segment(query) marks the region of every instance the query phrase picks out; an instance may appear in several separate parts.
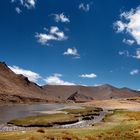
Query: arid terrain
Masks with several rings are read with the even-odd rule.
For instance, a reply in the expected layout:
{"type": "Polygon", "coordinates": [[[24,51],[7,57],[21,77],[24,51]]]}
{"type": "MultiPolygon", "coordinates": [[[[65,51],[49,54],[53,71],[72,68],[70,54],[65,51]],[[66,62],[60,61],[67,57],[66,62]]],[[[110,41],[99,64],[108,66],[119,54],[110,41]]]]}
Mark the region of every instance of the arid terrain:
{"type": "Polygon", "coordinates": [[[84,104],[89,105],[90,105],[99,107],[110,110],[119,109],[124,109],[134,111],[140,111],[140,98],[138,97],[139,98],[135,98],[121,99],[105,100],[95,100],[84,104]]]}
{"type": "Polygon", "coordinates": [[[140,140],[140,0],[48,0],[0,0],[0,140],[140,140]]]}
{"type": "MultiPolygon", "coordinates": [[[[139,140],[140,136],[140,102],[140,98],[133,98],[129,99],[125,99],[103,100],[98,100],[80,104],[76,104],[76,106],[78,106],[82,107],[81,109],[75,108],[71,109],[61,109],[61,113],[54,110],[53,111],[49,111],[47,116],[43,115],[44,116],[28,117],[21,119],[12,120],[11,123],[18,125],[23,126],[23,128],[21,127],[18,128],[14,127],[14,130],[10,130],[6,132],[0,132],[0,140],[8,140],[12,138],[15,140],[28,140],[109,140],[107,139],[114,140],[139,140]],[[47,122],[63,124],[64,123],[63,118],[65,121],[65,123],[71,121],[75,124],[78,120],[74,117],[77,114],[82,113],[84,118],[87,119],[87,115],[91,116],[91,112],[90,109],[93,110],[93,114],[99,116],[96,114],[100,113],[96,110],[97,106],[103,109],[103,113],[106,110],[110,111],[100,120],[95,123],[91,119],[90,121],[86,120],[86,124],[84,124],[85,126],[77,124],[73,127],[67,127],[70,125],[66,125],[66,127],[57,127],[52,128],[52,127],[48,128],[47,126],[40,127],[41,122],[43,125],[47,124],[51,124],[47,122]],[[38,127],[33,128],[35,127],[30,128],[31,125],[36,125],[39,124],[38,127]],[[65,112],[63,116],[63,111],[70,113],[67,117],[65,112]],[[84,107],[87,107],[84,109],[82,109],[84,107]],[[90,122],[89,126],[88,122],[90,122]],[[29,128],[27,127],[29,124],[29,128]]],[[[95,115],[93,120],[96,118],[95,115]]]]}
{"type": "Polygon", "coordinates": [[[0,102],[1,104],[6,103],[20,103],[41,102],[85,102],[95,100],[120,99],[118,98],[127,98],[140,96],[140,92],[135,90],[132,90],[128,88],[117,88],[107,84],[99,86],[93,87],[75,85],[77,86],[57,86],[49,85],[39,86],[35,83],[32,82],[28,80],[28,78],[22,75],[18,75],[13,72],[7,65],[5,62],[0,62],[0,102]]]}
{"type": "MultiPolygon", "coordinates": [[[[0,101],[1,109],[6,108],[8,115],[15,116],[14,110],[12,115],[11,109],[17,109],[16,114],[20,114],[18,118],[11,119],[6,122],[0,121],[0,140],[7,140],[11,139],[18,140],[82,140],[138,140],[140,139],[140,92],[138,91],[127,88],[117,88],[113,86],[107,84],[99,86],[94,87],[75,85],[77,86],[59,86],[49,85],[39,86],[35,83],[29,81],[27,77],[20,75],[15,74],[4,62],[0,62],[0,101]],[[24,115],[22,115],[21,108],[23,105],[26,110],[22,110],[24,115]],[[50,106],[52,108],[47,110],[46,106],[50,106]],[[27,107],[30,114],[29,117],[27,111],[27,107]],[[53,107],[55,106],[59,106],[58,108],[53,107]],[[33,103],[37,103],[36,105],[33,103]],[[53,104],[46,104],[51,103],[53,104]]],[[[2,110],[4,116],[4,110],[2,110]]]]}

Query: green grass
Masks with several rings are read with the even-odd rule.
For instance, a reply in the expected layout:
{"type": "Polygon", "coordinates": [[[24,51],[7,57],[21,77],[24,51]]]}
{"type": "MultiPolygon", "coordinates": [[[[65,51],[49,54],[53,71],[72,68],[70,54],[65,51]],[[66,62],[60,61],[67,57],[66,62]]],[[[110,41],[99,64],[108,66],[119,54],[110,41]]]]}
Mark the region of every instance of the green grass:
{"type": "Polygon", "coordinates": [[[89,107],[82,107],[84,108],[76,109],[63,109],[62,111],[68,112],[69,114],[73,114],[81,116],[85,116],[94,115],[98,115],[101,113],[99,112],[103,110],[101,108],[89,107]]]}
{"type": "Polygon", "coordinates": [[[9,123],[9,124],[13,124],[19,126],[27,126],[25,127],[30,126],[53,126],[51,125],[62,123],[62,124],[65,123],[76,122],[78,121],[78,117],[77,119],[74,115],[60,114],[49,114],[51,115],[36,116],[32,116],[20,119],[11,120],[9,123]]]}
{"type": "Polygon", "coordinates": [[[61,110],[68,113],[66,114],[67,113],[55,114],[39,116],[32,116],[19,119],[12,120],[8,123],[10,124],[14,124],[14,125],[27,127],[31,126],[35,127],[33,126],[43,126],[41,127],[46,126],[46,127],[48,126],[52,126],[56,124],[65,124],[77,122],[79,119],[80,116],[83,119],[91,119],[92,116],[99,115],[101,110],[102,110],[101,108],[85,107],[84,107],[80,109],[67,109],[61,110]]]}
{"type": "Polygon", "coordinates": [[[34,130],[25,132],[14,132],[0,133],[0,140],[12,140],[10,139],[17,140],[140,140],[140,112],[133,112],[129,111],[116,110],[113,114],[107,115],[103,122],[99,123],[92,127],[87,128],[71,129],[51,129],[53,128],[47,129],[43,129],[43,133],[41,133],[41,131],[34,130]]]}

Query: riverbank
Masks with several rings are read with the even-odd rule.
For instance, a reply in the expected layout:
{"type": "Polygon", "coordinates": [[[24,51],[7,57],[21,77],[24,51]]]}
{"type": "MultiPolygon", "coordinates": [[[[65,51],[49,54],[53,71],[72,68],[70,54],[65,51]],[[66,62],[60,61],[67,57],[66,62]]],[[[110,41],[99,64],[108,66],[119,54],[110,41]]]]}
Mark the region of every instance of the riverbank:
{"type": "Polygon", "coordinates": [[[2,123],[6,123],[10,121],[11,120],[15,119],[22,118],[30,116],[35,116],[39,115],[50,114],[61,113],[60,109],[71,108],[78,108],[82,107],[78,104],[66,104],[60,103],[62,104],[54,103],[42,104],[44,103],[40,104],[20,104],[8,105],[4,105],[0,106],[0,122],[2,123]]]}
{"type": "Polygon", "coordinates": [[[113,113],[113,111],[105,110],[104,110],[100,112],[99,116],[94,116],[94,118],[90,120],[80,120],[79,122],[72,124],[59,126],[53,127],[56,128],[67,128],[65,129],[70,128],[84,128],[93,126],[97,123],[101,122],[105,117],[107,115],[113,113]]]}
{"type": "Polygon", "coordinates": [[[10,125],[12,126],[5,124],[0,124],[0,132],[7,132],[20,131],[26,131],[33,130],[33,128],[21,127],[10,125]]]}
{"type": "MultiPolygon", "coordinates": [[[[94,119],[90,120],[79,120],[78,122],[69,124],[61,125],[56,125],[52,127],[55,128],[64,128],[68,129],[75,128],[81,128],[90,127],[97,123],[101,122],[105,117],[107,115],[111,113],[112,113],[112,112],[105,110],[103,110],[100,114],[99,116],[95,116],[94,119]]],[[[0,124],[0,132],[5,132],[20,131],[29,131],[35,129],[39,129],[40,127],[26,127],[22,127],[11,125],[4,124],[0,124]]],[[[47,127],[41,127],[42,128],[46,129],[45,128],[47,127]]]]}
{"type": "Polygon", "coordinates": [[[58,128],[44,128],[26,131],[6,132],[1,132],[0,135],[0,140],[12,140],[10,139],[17,140],[64,140],[139,140],[140,136],[140,112],[134,111],[136,112],[131,111],[117,110],[116,109],[113,113],[106,116],[105,117],[101,122],[94,125],[94,126],[82,128],[69,128],[71,129],[62,128],[56,129],[58,128]]]}
{"type": "MultiPolygon", "coordinates": [[[[4,124],[0,125],[0,131],[21,131],[30,130],[36,128],[43,128],[47,127],[60,128],[82,128],[91,126],[101,121],[109,112],[110,111],[104,110],[100,109],[102,108],[84,107],[64,107],[58,110],[61,111],[61,115],[60,113],[56,114],[51,114],[52,112],[47,115],[41,116],[36,116],[28,117],[21,119],[13,120],[7,123],[11,125],[4,124]]],[[[53,112],[57,113],[54,111],[53,111],[53,112]]]]}

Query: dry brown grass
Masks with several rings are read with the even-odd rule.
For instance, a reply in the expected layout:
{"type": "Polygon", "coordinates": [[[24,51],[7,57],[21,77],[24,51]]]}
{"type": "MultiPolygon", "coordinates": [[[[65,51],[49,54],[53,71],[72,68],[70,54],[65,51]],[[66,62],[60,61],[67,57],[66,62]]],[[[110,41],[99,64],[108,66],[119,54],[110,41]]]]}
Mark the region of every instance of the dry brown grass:
{"type": "Polygon", "coordinates": [[[89,128],[69,129],[42,129],[46,131],[43,133],[38,132],[33,130],[34,131],[29,131],[23,134],[19,132],[15,132],[3,133],[0,134],[0,140],[45,140],[140,140],[140,112],[134,112],[128,111],[116,110],[113,114],[106,116],[106,119],[104,120],[105,121],[94,126],[89,128]]]}
{"type": "Polygon", "coordinates": [[[90,105],[103,108],[111,110],[118,109],[125,109],[133,111],[140,111],[140,103],[125,99],[114,99],[110,100],[101,100],[103,101],[99,100],[95,100],[84,104],[85,105],[90,105]]]}

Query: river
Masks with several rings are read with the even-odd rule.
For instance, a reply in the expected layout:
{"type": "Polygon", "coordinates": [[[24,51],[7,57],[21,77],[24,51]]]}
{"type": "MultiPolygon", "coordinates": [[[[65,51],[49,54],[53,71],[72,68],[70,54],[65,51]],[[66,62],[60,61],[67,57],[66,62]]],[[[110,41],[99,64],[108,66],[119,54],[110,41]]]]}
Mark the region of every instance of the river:
{"type": "MultiPolygon", "coordinates": [[[[66,108],[77,109],[75,108],[80,108],[82,107],[77,105],[63,104],[19,104],[15,105],[6,105],[0,106],[0,132],[23,130],[29,130],[33,128],[29,127],[30,128],[23,127],[11,126],[7,125],[7,122],[14,119],[27,117],[28,116],[34,116],[43,114],[43,112],[51,112],[59,110],[66,108]]],[[[108,112],[108,110],[104,109],[106,110],[101,111],[99,116],[94,116],[94,119],[87,121],[83,121],[81,120],[77,123],[66,125],[59,126],[54,126],[54,128],[78,128],[91,126],[96,123],[100,122],[105,116],[106,115],[112,112],[108,112]]]]}
{"type": "Polygon", "coordinates": [[[69,105],[63,104],[25,104],[27,105],[23,104],[17,104],[15,105],[4,105],[0,106],[0,122],[3,123],[7,123],[9,121],[14,119],[21,118],[29,116],[34,116],[42,114],[39,112],[48,111],[56,110],[66,107],[70,107],[69,105]]]}

